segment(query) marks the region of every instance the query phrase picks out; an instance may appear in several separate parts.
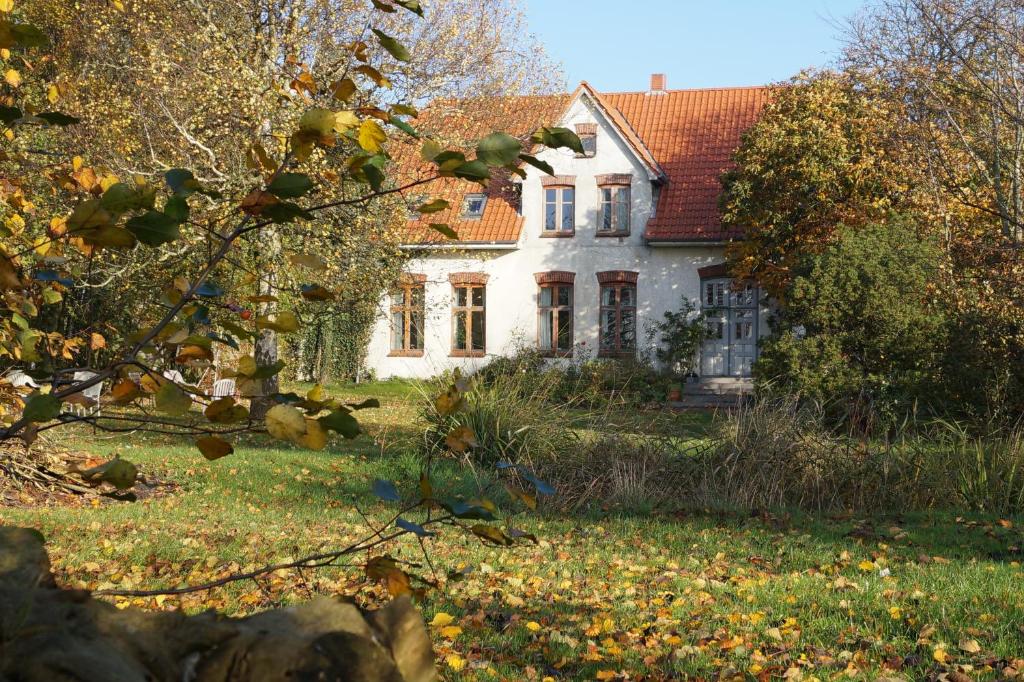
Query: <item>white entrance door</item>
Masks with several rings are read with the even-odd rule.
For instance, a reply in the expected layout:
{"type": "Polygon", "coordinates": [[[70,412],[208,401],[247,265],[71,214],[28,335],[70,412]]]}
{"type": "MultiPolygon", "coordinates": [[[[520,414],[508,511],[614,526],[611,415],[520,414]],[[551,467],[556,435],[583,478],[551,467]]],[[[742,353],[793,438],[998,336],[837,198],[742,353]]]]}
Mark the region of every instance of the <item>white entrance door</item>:
{"type": "Polygon", "coordinates": [[[707,315],[708,335],[704,342],[701,355],[701,375],[706,376],[725,376],[729,360],[729,341],[728,336],[729,320],[726,311],[708,311],[707,315]]]}
{"type": "Polygon", "coordinates": [[[709,334],[703,345],[701,355],[701,375],[707,377],[751,377],[752,366],[757,356],[757,332],[758,300],[757,291],[751,284],[737,290],[733,288],[731,279],[702,280],[702,308],[706,318],[709,334]]]}

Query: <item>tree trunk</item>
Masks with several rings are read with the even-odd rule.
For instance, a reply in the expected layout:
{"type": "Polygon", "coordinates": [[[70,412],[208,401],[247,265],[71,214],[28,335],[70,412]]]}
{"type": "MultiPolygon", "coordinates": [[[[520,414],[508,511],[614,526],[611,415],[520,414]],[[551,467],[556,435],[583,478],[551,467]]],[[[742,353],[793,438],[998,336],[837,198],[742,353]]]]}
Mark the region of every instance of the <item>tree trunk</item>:
{"type": "MultiPolygon", "coordinates": [[[[264,328],[254,344],[254,359],[258,368],[269,367],[278,361],[278,340],[276,331],[264,328]]],[[[279,380],[277,374],[262,381],[260,395],[253,398],[250,407],[251,418],[258,421],[264,419],[267,412],[275,403],[268,397],[279,391],[279,380]]],[[[266,262],[275,263],[281,257],[281,240],[276,228],[270,228],[264,234],[262,255],[266,262]]],[[[258,294],[263,295],[274,295],[275,276],[273,270],[268,269],[266,273],[258,282],[258,294]]],[[[276,310],[276,304],[272,302],[261,303],[259,310],[261,316],[273,314],[276,310]]]]}

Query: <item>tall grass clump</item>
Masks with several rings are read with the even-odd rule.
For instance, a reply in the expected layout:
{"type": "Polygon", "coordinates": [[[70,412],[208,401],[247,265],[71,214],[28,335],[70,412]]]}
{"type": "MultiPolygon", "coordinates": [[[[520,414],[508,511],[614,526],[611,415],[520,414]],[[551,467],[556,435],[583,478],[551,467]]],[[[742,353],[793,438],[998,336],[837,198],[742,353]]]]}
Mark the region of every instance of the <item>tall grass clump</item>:
{"type": "Polygon", "coordinates": [[[475,436],[475,445],[465,454],[468,462],[490,468],[502,461],[525,465],[532,459],[556,458],[578,447],[579,437],[573,427],[576,420],[584,418],[575,413],[569,404],[554,402],[548,398],[555,387],[554,377],[548,379],[531,372],[497,373],[486,381],[475,380],[462,409],[449,416],[441,416],[429,401],[422,412],[428,426],[424,445],[430,453],[443,454],[449,451],[445,441],[447,435],[460,426],[468,427],[475,436]]]}
{"type": "Polygon", "coordinates": [[[863,418],[857,426],[834,427],[822,405],[803,403],[792,397],[769,397],[750,401],[722,420],[712,439],[713,445],[694,464],[693,493],[701,505],[751,509],[796,508],[812,511],[848,510],[873,512],[939,508],[983,511],[1000,514],[1024,513],[1024,430],[1019,426],[978,435],[955,423],[938,421],[918,422],[911,420],[877,434],[864,425],[885,421],[863,418]]]}

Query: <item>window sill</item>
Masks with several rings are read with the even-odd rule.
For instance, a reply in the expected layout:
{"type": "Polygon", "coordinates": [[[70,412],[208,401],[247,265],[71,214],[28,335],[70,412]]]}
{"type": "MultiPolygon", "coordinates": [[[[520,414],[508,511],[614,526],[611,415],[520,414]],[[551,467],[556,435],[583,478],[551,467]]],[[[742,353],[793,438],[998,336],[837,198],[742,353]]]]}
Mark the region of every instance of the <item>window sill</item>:
{"type": "Polygon", "coordinates": [[[540,236],[543,238],[571,238],[575,236],[575,232],[573,231],[558,232],[554,231],[543,231],[540,236]]]}
{"type": "Polygon", "coordinates": [[[424,350],[393,350],[389,352],[388,357],[424,357],[424,350]]]}
{"type": "Polygon", "coordinates": [[[485,357],[486,351],[481,350],[479,351],[473,350],[469,351],[465,350],[452,350],[450,353],[450,357],[477,358],[485,357]]]}
{"type": "Polygon", "coordinates": [[[603,237],[628,237],[631,233],[628,231],[596,231],[595,236],[600,238],[603,237]]]}

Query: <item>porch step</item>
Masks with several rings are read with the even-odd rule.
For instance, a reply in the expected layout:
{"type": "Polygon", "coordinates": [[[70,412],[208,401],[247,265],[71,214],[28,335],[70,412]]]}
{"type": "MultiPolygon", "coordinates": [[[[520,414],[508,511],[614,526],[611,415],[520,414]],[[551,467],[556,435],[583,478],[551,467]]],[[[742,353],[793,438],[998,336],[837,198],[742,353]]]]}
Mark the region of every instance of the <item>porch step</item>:
{"type": "Polygon", "coordinates": [[[704,379],[695,383],[688,383],[684,385],[684,394],[695,396],[725,396],[733,398],[753,393],[753,380],[749,378],[717,377],[704,379]]]}

